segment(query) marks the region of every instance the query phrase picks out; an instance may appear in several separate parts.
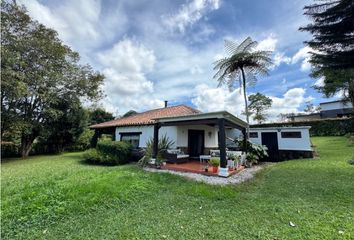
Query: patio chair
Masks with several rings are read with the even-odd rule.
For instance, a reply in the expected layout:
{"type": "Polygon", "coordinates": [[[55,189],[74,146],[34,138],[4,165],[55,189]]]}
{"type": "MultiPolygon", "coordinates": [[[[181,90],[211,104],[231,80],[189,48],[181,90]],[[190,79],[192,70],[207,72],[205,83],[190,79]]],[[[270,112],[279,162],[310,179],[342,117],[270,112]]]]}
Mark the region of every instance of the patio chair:
{"type": "Polygon", "coordinates": [[[164,154],[167,162],[172,163],[181,163],[188,162],[189,158],[189,156],[188,154],[184,154],[180,149],[168,149],[164,154]]]}

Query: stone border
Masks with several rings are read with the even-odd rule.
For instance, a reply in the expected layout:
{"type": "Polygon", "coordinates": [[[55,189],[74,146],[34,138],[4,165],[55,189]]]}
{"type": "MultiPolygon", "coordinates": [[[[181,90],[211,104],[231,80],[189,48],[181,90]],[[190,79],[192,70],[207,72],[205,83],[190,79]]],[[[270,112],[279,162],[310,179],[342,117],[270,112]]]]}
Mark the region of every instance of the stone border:
{"type": "Polygon", "coordinates": [[[208,176],[200,174],[194,173],[184,172],[178,171],[150,168],[147,167],[143,169],[150,172],[152,172],[169,173],[187,178],[198,182],[202,182],[207,184],[216,185],[239,184],[248,180],[254,177],[255,174],[261,170],[267,167],[273,166],[275,163],[266,162],[259,165],[255,165],[254,167],[250,168],[246,168],[240,172],[233,175],[227,178],[220,177],[216,176],[208,176]]]}

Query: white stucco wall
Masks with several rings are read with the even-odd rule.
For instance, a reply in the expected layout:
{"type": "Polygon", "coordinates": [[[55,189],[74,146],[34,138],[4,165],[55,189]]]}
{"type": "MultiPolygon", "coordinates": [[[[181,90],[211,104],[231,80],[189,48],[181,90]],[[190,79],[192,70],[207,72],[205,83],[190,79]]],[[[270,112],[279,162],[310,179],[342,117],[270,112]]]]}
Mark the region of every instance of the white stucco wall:
{"type": "MultiPolygon", "coordinates": [[[[174,141],[174,148],[181,147],[188,147],[188,130],[204,130],[205,135],[204,138],[204,144],[206,148],[218,148],[218,127],[214,127],[205,125],[195,125],[191,126],[175,126],[161,127],[159,130],[159,138],[166,134],[169,138],[169,139],[174,141]],[[211,133],[209,136],[209,132],[211,133]]],[[[146,147],[146,143],[149,139],[153,137],[154,128],[152,124],[147,126],[136,126],[116,127],[116,140],[119,141],[121,136],[120,137],[120,133],[141,132],[139,142],[139,147],[146,147]]],[[[233,139],[239,136],[242,133],[238,130],[234,129],[226,129],[226,136],[233,138],[233,139]]]]}
{"type": "Polygon", "coordinates": [[[280,132],[276,129],[272,128],[254,129],[250,128],[250,132],[258,132],[258,137],[256,138],[250,138],[250,141],[257,144],[262,144],[261,137],[261,133],[264,132],[276,132],[277,134],[278,142],[278,146],[279,150],[291,150],[312,151],[311,146],[310,137],[308,128],[296,128],[298,127],[293,128],[289,127],[290,128],[282,127],[280,132]],[[295,131],[300,131],[301,133],[301,138],[282,138],[281,136],[281,132],[293,132],[295,131]]]}
{"type": "Polygon", "coordinates": [[[204,139],[204,144],[206,148],[217,148],[218,146],[218,129],[215,127],[208,126],[204,125],[194,125],[192,126],[178,126],[177,129],[177,147],[188,147],[188,130],[204,130],[205,134],[204,139]],[[209,133],[210,131],[211,135],[209,137],[209,133]]]}
{"type": "MultiPolygon", "coordinates": [[[[116,140],[119,141],[120,139],[120,133],[139,132],[141,132],[139,143],[139,147],[146,147],[146,142],[151,138],[153,138],[154,131],[154,127],[152,125],[148,125],[146,126],[135,126],[117,127],[116,130],[116,140]]],[[[166,134],[169,138],[169,139],[174,141],[174,148],[176,147],[177,139],[177,127],[173,126],[168,126],[170,127],[161,127],[159,130],[159,137],[161,137],[165,135],[166,134]]]]}
{"type": "Polygon", "coordinates": [[[341,101],[337,102],[333,102],[325,103],[321,103],[320,106],[322,111],[333,110],[338,109],[353,108],[352,104],[349,102],[344,104],[344,102],[340,102],[341,101]]]}

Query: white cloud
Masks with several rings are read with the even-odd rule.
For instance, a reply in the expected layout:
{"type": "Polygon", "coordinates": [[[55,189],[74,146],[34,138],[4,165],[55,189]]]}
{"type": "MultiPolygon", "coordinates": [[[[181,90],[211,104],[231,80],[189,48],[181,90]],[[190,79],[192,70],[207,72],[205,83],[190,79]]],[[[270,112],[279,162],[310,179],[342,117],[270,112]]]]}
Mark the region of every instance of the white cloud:
{"type": "Polygon", "coordinates": [[[288,64],[291,63],[291,58],[284,55],[286,54],[278,52],[274,55],[273,61],[275,66],[279,66],[282,63],[288,64]]]}
{"type": "Polygon", "coordinates": [[[121,114],[132,108],[136,110],[140,110],[148,108],[154,108],[163,106],[163,101],[152,97],[152,93],[154,92],[154,86],[153,82],[147,79],[146,74],[153,70],[156,60],[154,52],[138,42],[126,38],[117,43],[110,49],[104,52],[98,53],[98,58],[103,67],[103,72],[106,78],[103,88],[108,97],[103,100],[103,104],[109,109],[117,113],[117,107],[121,114]]]}
{"type": "Polygon", "coordinates": [[[114,6],[114,8],[111,12],[103,14],[102,13],[100,0],[74,0],[76,1],[64,0],[56,3],[55,7],[51,7],[47,6],[40,1],[36,0],[27,1],[23,0],[19,0],[19,3],[25,5],[31,17],[50,28],[51,28],[57,31],[61,40],[66,44],[72,47],[76,51],[78,51],[85,61],[90,61],[95,62],[90,57],[94,48],[99,47],[105,42],[110,41],[126,30],[127,18],[119,6],[114,6]]]}
{"type": "Polygon", "coordinates": [[[323,87],[324,85],[324,77],[320,77],[322,78],[317,79],[313,86],[318,87],[323,87]]]}
{"type": "Polygon", "coordinates": [[[183,33],[188,26],[192,25],[201,19],[206,13],[216,10],[220,7],[220,0],[193,0],[188,3],[182,5],[182,6],[176,14],[168,16],[162,16],[163,22],[169,29],[173,30],[177,30],[183,33]]]}
{"type": "Polygon", "coordinates": [[[298,50],[299,51],[295,53],[291,60],[291,63],[294,64],[299,63],[297,62],[301,61],[301,71],[305,72],[310,70],[311,69],[311,65],[309,61],[310,59],[310,52],[314,50],[307,46],[304,47],[298,50]]]}
{"type": "Polygon", "coordinates": [[[256,50],[270,51],[274,51],[276,48],[277,42],[278,44],[278,40],[279,39],[275,38],[272,34],[265,39],[259,42],[257,46],[256,45],[256,50]]]}
{"type": "MultiPolygon", "coordinates": [[[[245,116],[240,114],[244,111],[244,101],[243,96],[238,89],[231,92],[224,88],[214,88],[203,84],[196,87],[196,96],[192,99],[192,103],[199,109],[206,112],[213,111],[227,110],[245,121],[245,116]]],[[[283,113],[296,113],[300,112],[299,108],[304,102],[314,99],[311,97],[305,97],[305,89],[301,88],[292,88],[287,91],[282,97],[268,96],[273,100],[271,109],[267,110],[268,117],[268,121],[277,121],[279,118],[279,114],[283,113]]]]}
{"type": "Polygon", "coordinates": [[[199,109],[204,112],[217,111],[225,110],[230,112],[243,119],[246,117],[240,113],[244,110],[244,103],[243,96],[238,89],[234,89],[236,90],[230,92],[227,88],[216,88],[210,87],[205,84],[200,84],[195,88],[196,96],[192,99],[192,103],[199,109]]]}
{"type": "Polygon", "coordinates": [[[280,114],[292,113],[296,113],[300,112],[299,108],[302,104],[311,99],[305,97],[305,89],[303,88],[292,88],[287,91],[281,98],[279,97],[269,96],[272,100],[272,106],[267,112],[269,115],[269,121],[274,121],[278,120],[279,113],[280,114]]]}

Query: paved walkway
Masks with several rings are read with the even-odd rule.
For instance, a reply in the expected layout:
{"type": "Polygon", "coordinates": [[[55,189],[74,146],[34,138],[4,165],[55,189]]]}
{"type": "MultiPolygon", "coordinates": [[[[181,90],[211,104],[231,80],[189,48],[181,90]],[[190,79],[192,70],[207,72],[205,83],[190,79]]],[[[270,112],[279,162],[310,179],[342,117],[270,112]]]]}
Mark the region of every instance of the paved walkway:
{"type": "Polygon", "coordinates": [[[152,172],[164,172],[173,174],[185,177],[196,181],[214,185],[215,185],[238,184],[246,181],[254,177],[255,173],[267,167],[269,167],[275,164],[276,163],[263,163],[250,168],[246,168],[240,172],[231,176],[227,178],[225,178],[214,176],[208,176],[200,174],[194,173],[182,172],[169,170],[165,170],[152,168],[143,168],[147,171],[152,172]]]}

